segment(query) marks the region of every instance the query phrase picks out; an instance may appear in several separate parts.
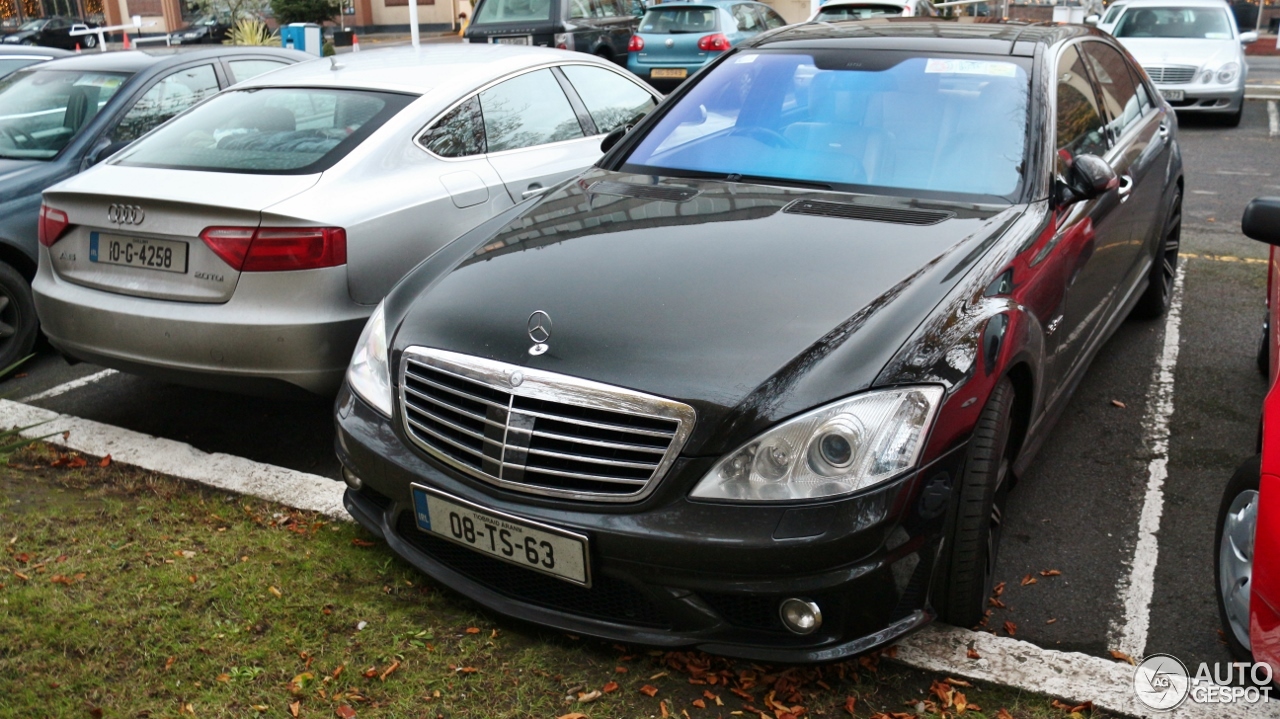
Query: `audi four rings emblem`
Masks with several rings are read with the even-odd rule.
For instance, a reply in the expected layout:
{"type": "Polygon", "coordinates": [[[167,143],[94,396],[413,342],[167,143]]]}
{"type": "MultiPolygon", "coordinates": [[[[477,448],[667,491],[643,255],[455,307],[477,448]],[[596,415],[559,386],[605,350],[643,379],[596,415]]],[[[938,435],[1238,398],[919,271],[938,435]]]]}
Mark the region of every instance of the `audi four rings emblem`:
{"type": "Polygon", "coordinates": [[[546,343],[551,336],[552,322],[548,313],[539,309],[530,315],[527,324],[527,332],[530,339],[535,343],[528,351],[530,355],[538,356],[546,352],[549,348],[546,343]]]}
{"type": "Polygon", "coordinates": [[[145,211],[139,206],[135,205],[115,204],[111,204],[108,208],[107,213],[109,223],[120,225],[139,225],[145,220],[145,211]]]}

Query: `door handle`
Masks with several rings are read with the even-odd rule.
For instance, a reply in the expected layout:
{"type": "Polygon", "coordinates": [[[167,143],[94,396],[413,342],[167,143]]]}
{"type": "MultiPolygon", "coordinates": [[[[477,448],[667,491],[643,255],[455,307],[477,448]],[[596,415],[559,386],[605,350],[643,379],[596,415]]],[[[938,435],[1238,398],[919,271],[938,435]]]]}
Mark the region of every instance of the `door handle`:
{"type": "Polygon", "coordinates": [[[522,193],[522,199],[526,199],[546,192],[550,188],[547,188],[537,184],[531,184],[527,190],[522,193]]]}
{"type": "Polygon", "coordinates": [[[1133,180],[1131,176],[1127,175],[1122,175],[1119,179],[1120,181],[1118,189],[1118,193],[1122,202],[1128,201],[1133,185],[1133,180]]]}
{"type": "Polygon", "coordinates": [[[1158,135],[1163,139],[1168,139],[1171,129],[1171,127],[1168,120],[1163,120],[1160,124],[1158,130],[1158,135]]]}

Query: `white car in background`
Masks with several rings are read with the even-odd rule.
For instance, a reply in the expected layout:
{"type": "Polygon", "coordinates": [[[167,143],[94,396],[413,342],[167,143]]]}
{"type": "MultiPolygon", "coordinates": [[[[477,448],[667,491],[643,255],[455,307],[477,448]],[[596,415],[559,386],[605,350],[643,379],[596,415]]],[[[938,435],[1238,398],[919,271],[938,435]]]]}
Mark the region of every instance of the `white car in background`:
{"type": "Polygon", "coordinates": [[[39,264],[33,288],[37,310],[50,343],[68,356],[169,382],[266,395],[299,388],[322,395],[336,392],[367,317],[402,274],[462,233],[577,175],[600,157],[602,137],[648,113],[661,96],[614,63],[584,53],[506,45],[456,44],[366,51],[296,65],[237,84],[169,122],[103,163],[45,191],[41,214],[39,264]]]}
{"type": "Polygon", "coordinates": [[[1180,113],[1208,113],[1218,117],[1227,126],[1238,126],[1242,114],[1248,69],[1242,45],[1257,41],[1257,32],[1240,32],[1229,7],[1221,0],[1131,0],[1121,11],[1112,33],[1146,71],[1163,97],[1180,113]]]}
{"type": "Polygon", "coordinates": [[[850,20],[861,20],[880,17],[936,17],[940,14],[929,0],[832,0],[821,5],[819,9],[808,21],[835,22],[850,20]]]}
{"type": "Polygon", "coordinates": [[[1127,5],[1127,2],[1115,2],[1110,5],[1101,16],[1094,15],[1085,22],[1092,22],[1099,29],[1110,34],[1118,22],[1120,16],[1127,5]]]}

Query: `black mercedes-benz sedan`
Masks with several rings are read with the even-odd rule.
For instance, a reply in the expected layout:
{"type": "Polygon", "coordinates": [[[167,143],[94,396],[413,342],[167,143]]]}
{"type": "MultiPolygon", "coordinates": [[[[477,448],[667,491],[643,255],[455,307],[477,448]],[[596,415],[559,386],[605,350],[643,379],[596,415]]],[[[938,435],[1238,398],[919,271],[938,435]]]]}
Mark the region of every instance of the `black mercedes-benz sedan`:
{"type": "MultiPolygon", "coordinates": [[[[575,633],[659,646],[683,646],[767,661],[826,661],[879,646],[936,618],[966,627],[980,622],[991,585],[1007,492],[1028,466],[1098,348],[1128,315],[1159,316],[1169,304],[1176,274],[1183,178],[1174,114],[1129,55],[1110,36],[1079,26],[1027,26],[902,20],[800,25],[765,34],[712,63],[628,131],[605,138],[610,149],[594,168],[464,235],[411,271],[371,316],[335,408],[349,513],[425,573],[496,611],[575,633]]],[[[593,115],[626,108],[583,107],[593,115]]]]}

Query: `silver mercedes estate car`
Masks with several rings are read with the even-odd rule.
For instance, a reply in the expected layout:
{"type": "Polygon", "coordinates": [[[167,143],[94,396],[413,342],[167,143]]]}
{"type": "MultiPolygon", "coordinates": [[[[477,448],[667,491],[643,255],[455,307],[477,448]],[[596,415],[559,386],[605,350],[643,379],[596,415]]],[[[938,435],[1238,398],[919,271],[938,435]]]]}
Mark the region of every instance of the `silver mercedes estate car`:
{"type": "Polygon", "coordinates": [[[107,162],[46,191],[41,212],[39,269],[33,286],[39,318],[52,345],[69,357],[177,383],[258,394],[298,388],[323,395],[337,390],[361,329],[384,294],[408,270],[461,233],[575,176],[599,157],[602,136],[647,114],[661,96],[618,66],[599,58],[553,49],[467,44],[369,51],[305,63],[235,86],[165,124],[107,162]]]}

